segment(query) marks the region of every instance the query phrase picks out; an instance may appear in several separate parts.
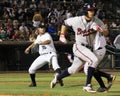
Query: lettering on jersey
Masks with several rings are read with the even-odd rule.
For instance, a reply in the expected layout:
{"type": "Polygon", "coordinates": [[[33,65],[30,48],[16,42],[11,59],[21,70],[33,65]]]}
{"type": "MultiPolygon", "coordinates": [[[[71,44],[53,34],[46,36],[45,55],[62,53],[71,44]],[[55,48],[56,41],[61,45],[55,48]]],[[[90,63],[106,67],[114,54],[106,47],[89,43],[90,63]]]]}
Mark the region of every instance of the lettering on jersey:
{"type": "Polygon", "coordinates": [[[96,31],[94,31],[91,29],[87,30],[89,31],[83,30],[80,28],[78,28],[77,31],[77,35],[87,36],[95,32],[96,31]]]}
{"type": "Polygon", "coordinates": [[[46,46],[42,46],[42,49],[46,49],[46,46]]]}
{"type": "Polygon", "coordinates": [[[77,35],[80,35],[82,32],[81,28],[78,28],[77,31],[77,35]]]}

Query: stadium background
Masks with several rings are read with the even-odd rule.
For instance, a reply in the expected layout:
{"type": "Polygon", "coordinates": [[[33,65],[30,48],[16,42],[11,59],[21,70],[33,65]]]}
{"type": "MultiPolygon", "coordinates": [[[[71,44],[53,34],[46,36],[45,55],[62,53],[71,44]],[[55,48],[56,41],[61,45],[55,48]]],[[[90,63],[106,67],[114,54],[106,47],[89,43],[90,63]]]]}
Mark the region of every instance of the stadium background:
{"type": "MultiPolygon", "coordinates": [[[[81,11],[80,13],[81,10],[77,10],[86,2],[94,2],[98,4],[98,2],[101,2],[102,8],[101,13],[100,11],[99,17],[106,21],[104,22],[107,23],[110,31],[109,37],[112,42],[111,42],[112,44],[114,40],[117,35],[120,34],[120,2],[117,0],[75,0],[0,0],[0,22],[4,23],[7,22],[5,18],[3,18],[3,14],[5,13],[3,9],[6,7],[9,8],[13,8],[12,4],[16,6],[16,2],[19,6],[20,5],[22,1],[25,3],[27,2],[28,5],[35,4],[38,6],[41,1],[43,5],[47,4],[50,6],[47,8],[52,9],[56,8],[56,6],[55,5],[63,11],[70,9],[73,15],[73,16],[78,15],[80,15],[81,11]]],[[[1,42],[0,43],[0,71],[15,71],[28,70],[29,67],[32,62],[36,57],[38,55],[28,55],[24,54],[24,51],[27,46],[32,43],[28,40],[23,41],[13,40],[7,40],[4,38],[1,39],[5,39],[1,42]]],[[[103,69],[120,69],[120,50],[117,49],[112,45],[106,47],[108,49],[105,57],[102,63],[99,67],[103,69]]],[[[69,66],[70,66],[70,64],[67,59],[66,57],[66,53],[71,53],[72,49],[72,37],[68,37],[69,40],[70,38],[70,42],[66,45],[63,45],[58,43],[58,34],[54,33],[56,34],[51,33],[55,42],[55,45],[58,52],[58,57],[59,63],[62,68],[63,69],[69,66]]],[[[31,27],[32,25],[32,20],[33,14],[35,10],[34,7],[31,7],[32,10],[28,10],[28,12],[30,15],[25,18],[19,19],[21,18],[16,18],[20,23],[24,20],[28,27],[31,27]]],[[[50,23],[51,24],[47,18],[46,18],[48,14],[46,12],[47,7],[39,7],[40,9],[41,15],[43,16],[46,23],[50,23]]],[[[46,65],[39,70],[43,70],[45,69],[49,70],[49,66],[47,65],[46,65]]],[[[57,28],[56,30],[59,31],[59,27],[61,23],[61,21],[58,21],[60,22],[56,24],[57,28]]],[[[64,16],[61,15],[60,20],[64,20],[64,16]]],[[[70,34],[73,35],[71,28],[70,30],[70,34]]],[[[51,10],[47,10],[48,12],[49,14],[51,10]]],[[[21,6],[20,6],[16,8],[21,8],[21,6]]],[[[14,20],[13,16],[11,19],[14,20]]]]}

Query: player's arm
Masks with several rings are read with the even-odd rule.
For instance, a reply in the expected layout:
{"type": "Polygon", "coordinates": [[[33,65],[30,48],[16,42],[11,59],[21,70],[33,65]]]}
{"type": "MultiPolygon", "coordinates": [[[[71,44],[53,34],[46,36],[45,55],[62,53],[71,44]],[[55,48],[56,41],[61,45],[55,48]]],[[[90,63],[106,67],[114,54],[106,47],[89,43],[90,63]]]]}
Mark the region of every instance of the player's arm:
{"type": "Polygon", "coordinates": [[[30,50],[35,44],[33,43],[25,49],[25,54],[29,54],[30,50]]]}
{"type": "Polygon", "coordinates": [[[102,33],[104,36],[108,36],[109,33],[108,28],[104,28],[102,33]]]}
{"type": "Polygon", "coordinates": [[[94,29],[100,32],[102,32],[103,35],[106,36],[109,34],[108,28],[107,27],[104,23],[103,21],[96,17],[95,27],[96,25],[96,28],[94,29]]]}
{"type": "Polygon", "coordinates": [[[67,26],[63,24],[61,27],[60,37],[59,40],[61,43],[65,43],[66,45],[67,41],[65,37],[66,32],[67,30],[67,26]]]}
{"type": "Polygon", "coordinates": [[[73,24],[76,19],[77,18],[79,17],[72,17],[70,18],[69,18],[65,20],[64,21],[61,27],[61,31],[59,41],[62,43],[66,44],[67,43],[67,39],[65,37],[68,27],[72,27],[73,24]]]}
{"type": "Polygon", "coordinates": [[[36,42],[34,42],[40,45],[46,45],[51,43],[52,37],[48,34],[44,35],[44,36],[43,40],[38,42],[39,41],[36,42]]]}
{"type": "Polygon", "coordinates": [[[97,26],[96,30],[100,32],[105,36],[107,36],[109,33],[108,28],[103,28],[99,26],[97,26]]]}
{"type": "Polygon", "coordinates": [[[30,45],[25,49],[25,53],[28,54],[30,53],[31,48],[35,46],[35,44],[36,44],[40,43],[38,41],[38,35],[36,39],[31,45],[30,45]]]}
{"type": "Polygon", "coordinates": [[[104,28],[96,24],[94,24],[93,27],[94,30],[97,31],[101,32],[104,36],[107,36],[109,33],[108,28],[104,27],[104,28]]]}
{"type": "Polygon", "coordinates": [[[51,42],[51,40],[46,40],[37,44],[42,45],[50,44],[51,42]]]}

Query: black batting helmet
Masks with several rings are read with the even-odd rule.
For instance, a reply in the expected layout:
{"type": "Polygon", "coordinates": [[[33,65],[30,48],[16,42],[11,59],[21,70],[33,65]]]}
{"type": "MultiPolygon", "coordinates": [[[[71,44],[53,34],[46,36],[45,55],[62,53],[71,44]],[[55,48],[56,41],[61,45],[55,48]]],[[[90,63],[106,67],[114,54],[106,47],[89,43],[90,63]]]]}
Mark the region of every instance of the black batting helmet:
{"type": "Polygon", "coordinates": [[[85,3],[83,7],[83,15],[87,15],[87,11],[92,10],[96,11],[95,3],[85,3]]]}

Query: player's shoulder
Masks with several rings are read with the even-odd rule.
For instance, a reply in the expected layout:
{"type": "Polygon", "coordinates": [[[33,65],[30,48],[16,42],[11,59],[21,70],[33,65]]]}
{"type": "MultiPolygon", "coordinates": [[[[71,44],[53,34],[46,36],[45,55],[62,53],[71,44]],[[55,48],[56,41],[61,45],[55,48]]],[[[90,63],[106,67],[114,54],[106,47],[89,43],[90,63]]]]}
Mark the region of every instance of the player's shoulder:
{"type": "Polygon", "coordinates": [[[49,32],[45,32],[44,35],[45,36],[49,38],[50,37],[51,37],[50,33],[49,32]]]}
{"type": "Polygon", "coordinates": [[[94,16],[94,20],[97,21],[103,21],[100,19],[96,16],[94,16]]]}
{"type": "Polygon", "coordinates": [[[73,20],[77,19],[76,20],[82,17],[80,16],[76,16],[68,18],[68,20],[71,19],[75,19],[73,20]]]}
{"type": "Polygon", "coordinates": [[[44,35],[50,35],[50,33],[49,32],[45,32],[44,35]]]}

